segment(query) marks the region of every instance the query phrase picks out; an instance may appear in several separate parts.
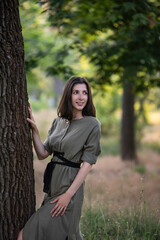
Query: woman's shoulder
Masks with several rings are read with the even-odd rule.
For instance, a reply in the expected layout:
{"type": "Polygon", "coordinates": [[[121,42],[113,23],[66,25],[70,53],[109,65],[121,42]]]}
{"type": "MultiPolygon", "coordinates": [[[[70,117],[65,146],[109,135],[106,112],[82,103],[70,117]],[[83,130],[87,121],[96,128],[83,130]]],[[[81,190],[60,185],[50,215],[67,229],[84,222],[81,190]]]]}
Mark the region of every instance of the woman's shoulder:
{"type": "Polygon", "coordinates": [[[101,127],[101,123],[100,122],[96,117],[91,116],[87,116],[85,117],[88,123],[92,125],[92,127],[99,127],[100,128],[101,127]]]}
{"type": "Polygon", "coordinates": [[[57,123],[65,120],[61,117],[58,116],[53,119],[53,123],[57,123]]]}
{"type": "Polygon", "coordinates": [[[61,118],[57,116],[57,117],[54,118],[52,122],[51,129],[56,127],[57,125],[61,120],[61,118]]]}

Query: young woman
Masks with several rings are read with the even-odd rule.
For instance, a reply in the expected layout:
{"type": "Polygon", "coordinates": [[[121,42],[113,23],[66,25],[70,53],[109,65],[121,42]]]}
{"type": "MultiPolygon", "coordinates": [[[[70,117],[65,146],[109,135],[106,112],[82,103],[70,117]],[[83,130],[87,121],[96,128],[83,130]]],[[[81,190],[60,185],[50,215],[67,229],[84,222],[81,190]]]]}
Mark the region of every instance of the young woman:
{"type": "Polygon", "coordinates": [[[30,105],[29,108],[30,118],[27,119],[32,128],[33,141],[35,150],[40,161],[53,153],[53,157],[51,163],[49,163],[45,172],[45,180],[44,190],[46,192],[42,206],[30,218],[19,235],[18,240],[81,240],[82,238],[80,232],[79,225],[83,200],[84,182],[87,175],[95,163],[100,152],[100,147],[99,143],[100,135],[100,123],[95,117],[95,108],[93,104],[90,86],[87,80],[81,77],[73,77],[67,82],[58,109],[58,117],[53,122],[48,134],[48,136],[44,143],[41,142],[38,130],[32,114],[32,111],[30,105]]]}

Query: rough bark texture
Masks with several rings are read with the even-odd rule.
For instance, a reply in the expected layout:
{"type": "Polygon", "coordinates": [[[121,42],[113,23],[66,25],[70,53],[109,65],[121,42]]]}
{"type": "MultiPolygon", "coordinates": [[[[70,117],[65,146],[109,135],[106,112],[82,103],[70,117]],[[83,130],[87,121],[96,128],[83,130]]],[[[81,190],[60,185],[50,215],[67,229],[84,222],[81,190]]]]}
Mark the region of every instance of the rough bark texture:
{"type": "Polygon", "coordinates": [[[121,142],[121,149],[122,159],[125,160],[136,160],[135,143],[135,129],[134,131],[135,126],[134,107],[134,99],[133,88],[130,82],[128,81],[126,81],[124,85],[123,91],[122,110],[123,108],[122,119],[122,123],[121,142]]]}
{"type": "Polygon", "coordinates": [[[1,0],[0,3],[0,240],[16,240],[19,231],[30,216],[34,212],[35,206],[34,179],[32,146],[29,126],[26,119],[28,115],[28,109],[27,105],[28,100],[26,82],[24,64],[24,50],[22,34],[19,16],[18,4],[18,0],[1,0]]]}

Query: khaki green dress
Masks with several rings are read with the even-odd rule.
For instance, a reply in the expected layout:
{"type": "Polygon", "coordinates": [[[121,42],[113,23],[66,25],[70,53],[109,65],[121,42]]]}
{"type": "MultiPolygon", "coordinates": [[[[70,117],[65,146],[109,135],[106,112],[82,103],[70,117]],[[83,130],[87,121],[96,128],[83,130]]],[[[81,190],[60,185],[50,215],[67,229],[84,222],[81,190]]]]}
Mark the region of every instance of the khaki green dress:
{"type": "MultiPolygon", "coordinates": [[[[53,171],[49,193],[45,196],[44,201],[42,205],[31,217],[26,224],[23,231],[23,240],[81,240],[82,238],[80,232],[79,225],[83,200],[83,191],[84,185],[83,183],[72,198],[63,216],[52,217],[50,213],[54,206],[54,204],[49,203],[63,193],[65,193],[72,183],[79,170],[79,169],[67,166],[57,164],[53,171]]],[[[87,116],[80,119],[70,121],[57,117],[53,122],[47,138],[44,143],[45,149],[51,154],[55,151],[64,152],[64,157],[69,160],[75,162],[80,163],[84,161],[94,165],[100,152],[100,147],[99,143],[100,135],[100,124],[98,120],[93,117],[87,116]]],[[[62,161],[55,156],[55,161],[62,161]]]]}

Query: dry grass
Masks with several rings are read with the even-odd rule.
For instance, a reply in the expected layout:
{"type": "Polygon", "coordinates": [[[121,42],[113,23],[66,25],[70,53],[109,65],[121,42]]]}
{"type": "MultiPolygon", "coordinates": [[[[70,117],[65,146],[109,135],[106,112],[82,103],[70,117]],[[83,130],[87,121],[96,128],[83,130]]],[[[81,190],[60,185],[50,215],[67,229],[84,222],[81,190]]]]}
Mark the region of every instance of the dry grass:
{"type": "Polygon", "coordinates": [[[85,204],[89,205],[92,200],[92,204],[97,203],[102,204],[106,203],[111,211],[117,211],[117,209],[124,209],[134,205],[140,204],[140,202],[145,201],[146,205],[151,209],[158,209],[160,200],[160,183],[159,185],[160,177],[160,166],[159,162],[160,156],[153,152],[149,151],[146,158],[146,154],[139,154],[139,163],[143,164],[146,168],[145,174],[141,174],[135,171],[135,164],[128,162],[123,162],[119,156],[106,156],[100,159],[99,160],[88,177],[85,192],[85,204]]]}

